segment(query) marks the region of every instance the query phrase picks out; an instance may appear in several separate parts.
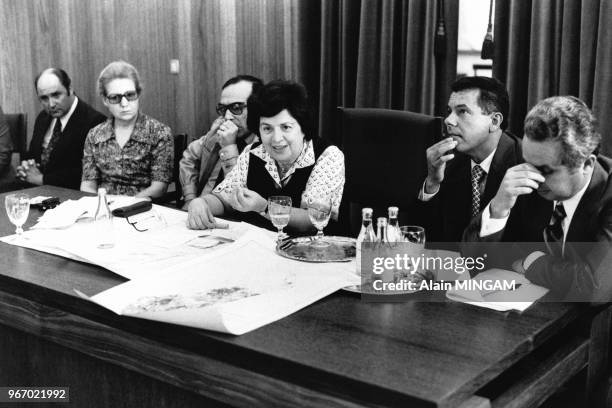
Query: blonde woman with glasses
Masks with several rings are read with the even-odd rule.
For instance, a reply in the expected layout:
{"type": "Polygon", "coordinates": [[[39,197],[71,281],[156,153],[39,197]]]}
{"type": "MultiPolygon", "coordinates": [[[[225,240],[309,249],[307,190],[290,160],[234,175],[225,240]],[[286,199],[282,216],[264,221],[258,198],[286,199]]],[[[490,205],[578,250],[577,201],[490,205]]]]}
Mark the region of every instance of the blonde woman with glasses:
{"type": "Polygon", "coordinates": [[[154,198],[162,196],[166,191],[172,177],[174,150],[173,138],[170,128],[140,111],[140,99],[142,92],[140,77],[136,68],[124,61],[115,61],[106,66],[99,75],[98,87],[103,103],[111,114],[109,119],[91,130],[88,134],[84,147],[82,180],[80,190],[88,192],[96,192],[98,187],[104,187],[109,194],[118,194],[154,198]]]}

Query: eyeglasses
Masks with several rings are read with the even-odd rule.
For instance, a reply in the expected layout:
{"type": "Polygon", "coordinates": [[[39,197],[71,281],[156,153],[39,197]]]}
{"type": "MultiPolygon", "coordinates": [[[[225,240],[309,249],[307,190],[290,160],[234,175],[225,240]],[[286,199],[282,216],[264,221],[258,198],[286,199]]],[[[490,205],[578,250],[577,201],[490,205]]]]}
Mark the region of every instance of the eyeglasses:
{"type": "Polygon", "coordinates": [[[138,92],[134,91],[129,91],[122,94],[115,94],[107,95],[106,98],[109,103],[114,104],[119,104],[124,97],[125,97],[127,101],[133,101],[137,100],[139,96],[138,92]]]}
{"type": "Polygon", "coordinates": [[[239,102],[235,102],[227,105],[221,104],[217,104],[216,109],[217,114],[221,115],[219,116],[224,116],[227,110],[228,110],[234,115],[241,115],[246,107],[246,103],[239,102]]]}
{"type": "Polygon", "coordinates": [[[130,224],[136,231],[141,232],[145,232],[151,230],[163,229],[168,226],[167,222],[163,216],[153,209],[149,211],[131,216],[125,218],[128,224],[130,224]]]}

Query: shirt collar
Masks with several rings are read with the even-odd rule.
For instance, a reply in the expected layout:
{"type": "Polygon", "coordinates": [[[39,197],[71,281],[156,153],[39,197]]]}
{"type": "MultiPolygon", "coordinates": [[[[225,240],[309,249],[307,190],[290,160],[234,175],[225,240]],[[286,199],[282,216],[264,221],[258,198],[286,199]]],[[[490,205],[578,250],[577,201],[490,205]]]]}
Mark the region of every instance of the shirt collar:
{"type": "MultiPolygon", "coordinates": [[[[139,111],[138,116],[131,134],[129,140],[133,140],[141,142],[145,142],[148,140],[147,123],[147,116],[139,111]]],[[[102,125],[101,131],[97,133],[96,138],[96,143],[103,143],[115,137],[114,126],[114,119],[111,115],[102,125]]]]}
{"type": "Polygon", "coordinates": [[[311,140],[305,140],[302,151],[296,160],[284,176],[282,180],[280,178],[275,160],[269,155],[262,143],[250,152],[265,162],[265,168],[278,185],[282,185],[281,182],[289,178],[297,169],[315,165],[315,158],[313,145],[311,140]]]}
{"type": "MultiPolygon", "coordinates": [[[[563,228],[564,232],[566,232],[576,210],[579,203],[586,191],[591,181],[593,175],[592,171],[587,181],[583,187],[573,196],[568,199],[561,201],[566,214],[563,224],[563,228]]],[[[553,208],[557,205],[558,201],[555,200],[553,208]]]]}
{"type": "Polygon", "coordinates": [[[478,164],[487,175],[489,173],[493,158],[497,149],[496,147],[481,163],[477,163],[472,159],[470,159],[471,166],[471,170],[472,169],[478,164]]]}
{"type": "Polygon", "coordinates": [[[147,116],[141,112],[138,112],[137,119],[135,123],[134,128],[129,139],[141,142],[145,142],[149,141],[149,132],[147,131],[148,123],[147,116]]]}
{"type": "MultiPolygon", "coordinates": [[[[73,102],[68,112],[63,116],[59,119],[61,124],[61,130],[63,131],[65,128],[70,118],[74,112],[78,103],[78,97],[75,96],[73,102]]],[[[51,125],[55,127],[55,122],[51,125]]]]}

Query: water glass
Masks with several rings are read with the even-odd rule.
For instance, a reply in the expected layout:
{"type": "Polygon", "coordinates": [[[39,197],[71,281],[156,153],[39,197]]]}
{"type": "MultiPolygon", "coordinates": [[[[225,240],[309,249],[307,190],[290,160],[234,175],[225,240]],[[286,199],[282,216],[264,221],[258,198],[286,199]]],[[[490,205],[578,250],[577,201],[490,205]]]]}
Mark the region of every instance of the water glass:
{"type": "Polygon", "coordinates": [[[9,219],[16,227],[16,234],[20,235],[24,232],[22,227],[28,217],[30,204],[29,195],[21,193],[7,195],[5,198],[5,205],[7,214],[9,219]]]}
{"type": "MultiPolygon", "coordinates": [[[[426,238],[425,233],[425,229],[420,226],[400,226],[401,237],[401,241],[405,243],[406,248],[409,259],[415,259],[420,257],[424,252],[424,247],[426,238]]],[[[416,270],[412,273],[424,272],[424,271],[421,267],[421,270],[416,270]]]]}
{"type": "Polygon", "coordinates": [[[286,236],[282,229],[287,226],[290,220],[292,204],[291,197],[285,196],[271,196],[268,200],[268,214],[273,225],[278,229],[277,242],[282,241],[286,236]]]}
{"type": "Polygon", "coordinates": [[[322,197],[318,198],[309,198],[307,202],[308,214],[311,222],[318,230],[315,240],[310,245],[314,247],[325,247],[330,245],[323,240],[324,235],[323,230],[327,225],[331,216],[332,204],[331,198],[327,197],[322,197]]]}
{"type": "Polygon", "coordinates": [[[424,246],[426,238],[425,235],[425,229],[420,226],[401,226],[400,228],[402,240],[404,242],[410,242],[424,246]]]}

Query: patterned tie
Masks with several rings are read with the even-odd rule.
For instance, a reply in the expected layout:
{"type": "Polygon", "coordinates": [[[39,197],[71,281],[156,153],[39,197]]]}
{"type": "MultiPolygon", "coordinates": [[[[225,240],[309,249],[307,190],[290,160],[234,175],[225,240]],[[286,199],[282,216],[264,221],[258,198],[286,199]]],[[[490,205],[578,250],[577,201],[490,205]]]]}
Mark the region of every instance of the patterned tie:
{"type": "Polygon", "coordinates": [[[476,216],[481,210],[480,205],[480,185],[483,179],[486,174],[484,170],[477,164],[472,168],[471,173],[472,199],[471,213],[472,217],[476,216]]]}
{"type": "Polygon", "coordinates": [[[52,151],[54,147],[57,143],[62,133],[61,128],[61,123],[58,117],[56,121],[52,134],[47,146],[43,150],[41,154],[41,166],[44,171],[47,165],[52,151]]]}
{"type": "Polygon", "coordinates": [[[561,257],[562,255],[563,242],[564,234],[562,226],[562,222],[567,217],[562,202],[558,202],[555,207],[550,220],[549,225],[544,228],[544,238],[549,250],[553,256],[561,257]]]}

